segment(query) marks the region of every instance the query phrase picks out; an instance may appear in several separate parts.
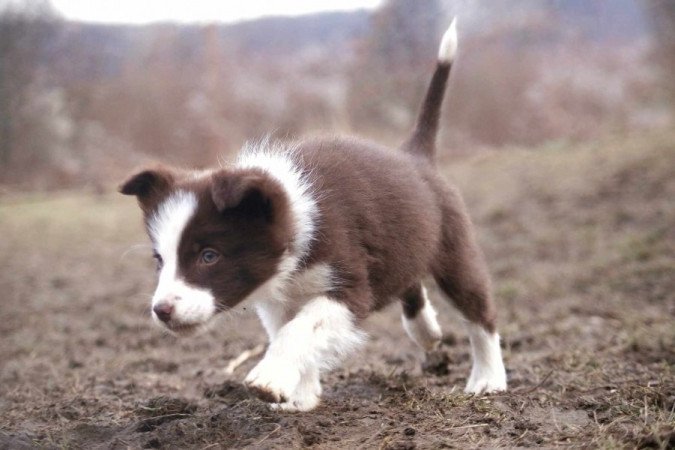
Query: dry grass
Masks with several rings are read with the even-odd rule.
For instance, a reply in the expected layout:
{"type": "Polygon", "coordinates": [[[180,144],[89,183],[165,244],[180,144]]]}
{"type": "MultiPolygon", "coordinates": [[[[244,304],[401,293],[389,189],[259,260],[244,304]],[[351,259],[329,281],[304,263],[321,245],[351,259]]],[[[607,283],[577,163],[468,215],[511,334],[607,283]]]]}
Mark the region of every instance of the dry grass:
{"type": "Polygon", "coordinates": [[[222,447],[415,448],[527,446],[567,446],[600,448],[673,447],[675,416],[675,295],[675,133],[663,132],[637,136],[616,136],[581,146],[552,145],[534,150],[514,149],[444,166],[464,192],[492,270],[501,313],[501,325],[511,389],[507,394],[474,398],[461,393],[469,369],[468,346],[458,319],[436,294],[444,329],[450,333],[442,350],[450,364],[448,374],[421,373],[419,354],[403,334],[395,307],[368,320],[372,338],[365,352],[325,379],[325,402],[310,414],[279,414],[250,397],[238,382],[255,361],[248,361],[231,376],[222,371],[229,359],[263,341],[263,333],[253,318],[223,321],[206,334],[189,340],[176,340],[152,328],[147,317],[147,296],[152,292],[153,272],[135,204],[121,196],[73,194],[4,198],[0,203],[1,316],[0,327],[0,447],[121,447],[217,448],[222,447]]]}

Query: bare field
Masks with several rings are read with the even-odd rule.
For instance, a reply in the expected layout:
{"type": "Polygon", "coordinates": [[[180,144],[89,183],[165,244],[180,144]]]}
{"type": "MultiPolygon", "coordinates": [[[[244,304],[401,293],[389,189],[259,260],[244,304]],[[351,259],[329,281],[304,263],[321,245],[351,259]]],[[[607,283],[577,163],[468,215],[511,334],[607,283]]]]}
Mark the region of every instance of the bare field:
{"type": "Polygon", "coordinates": [[[574,146],[554,145],[534,150],[515,149],[445,165],[447,175],[463,189],[494,277],[510,389],[509,393],[475,398],[461,393],[469,368],[469,346],[457,314],[432,291],[446,335],[443,347],[422,370],[422,356],[404,334],[396,306],[366,321],[371,338],[365,349],[342,368],[324,377],[324,402],[312,413],[277,413],[249,395],[239,383],[256,360],[249,360],[230,376],[223,371],[229,360],[265,340],[255,317],[221,318],[205,335],[178,340],[153,327],[147,310],[155,273],[134,201],[112,193],[98,196],[81,193],[0,197],[0,314],[0,448],[335,448],[441,448],[569,446],[598,448],[675,447],[675,133],[662,132],[635,136],[616,136],[594,143],[574,146]]]}

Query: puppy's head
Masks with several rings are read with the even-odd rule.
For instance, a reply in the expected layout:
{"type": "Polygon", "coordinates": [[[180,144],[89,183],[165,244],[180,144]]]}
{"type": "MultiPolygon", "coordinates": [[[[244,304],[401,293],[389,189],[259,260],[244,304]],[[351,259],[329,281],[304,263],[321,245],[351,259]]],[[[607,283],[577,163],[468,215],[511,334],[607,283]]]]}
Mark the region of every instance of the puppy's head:
{"type": "Polygon", "coordinates": [[[203,175],[196,175],[165,168],[157,168],[142,171],[129,178],[120,188],[120,193],[136,196],[143,213],[147,230],[152,243],[159,274],[158,284],[152,300],[152,314],[154,319],[176,333],[187,334],[208,321],[220,311],[234,307],[260,286],[276,274],[280,263],[290,244],[292,233],[288,197],[280,183],[260,169],[225,169],[203,175]]]}

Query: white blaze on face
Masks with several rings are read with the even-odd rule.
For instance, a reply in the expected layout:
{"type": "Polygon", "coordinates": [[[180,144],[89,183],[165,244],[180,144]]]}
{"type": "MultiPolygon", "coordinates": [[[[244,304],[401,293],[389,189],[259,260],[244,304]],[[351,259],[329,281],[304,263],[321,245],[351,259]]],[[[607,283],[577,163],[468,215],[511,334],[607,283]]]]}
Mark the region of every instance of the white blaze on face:
{"type": "MultiPolygon", "coordinates": [[[[178,191],[163,202],[149,221],[149,230],[157,252],[163,260],[163,266],[160,273],[158,285],[152,300],[152,307],[161,302],[171,304],[174,309],[169,327],[175,326],[179,328],[183,326],[198,325],[204,323],[212,317],[216,311],[214,298],[210,290],[189,285],[183,280],[179,270],[178,249],[185,227],[194,215],[197,208],[197,198],[192,192],[178,191]]],[[[154,312],[153,319],[158,320],[154,312]]]]}

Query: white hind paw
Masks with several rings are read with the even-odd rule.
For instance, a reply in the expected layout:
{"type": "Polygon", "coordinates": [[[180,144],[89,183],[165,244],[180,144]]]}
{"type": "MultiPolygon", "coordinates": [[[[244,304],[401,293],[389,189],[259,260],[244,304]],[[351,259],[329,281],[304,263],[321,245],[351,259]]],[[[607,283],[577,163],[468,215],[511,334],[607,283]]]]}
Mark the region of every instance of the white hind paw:
{"type": "Polygon", "coordinates": [[[477,376],[471,376],[468,381],[465,390],[466,393],[475,394],[490,393],[504,391],[507,389],[506,375],[504,374],[493,374],[477,376]]]}
{"type": "Polygon", "coordinates": [[[481,326],[474,324],[469,324],[468,329],[472,348],[473,364],[472,370],[465,391],[467,393],[476,394],[496,392],[506,390],[507,384],[507,380],[506,373],[503,362],[499,342],[499,335],[496,333],[489,333],[481,326]]]}

